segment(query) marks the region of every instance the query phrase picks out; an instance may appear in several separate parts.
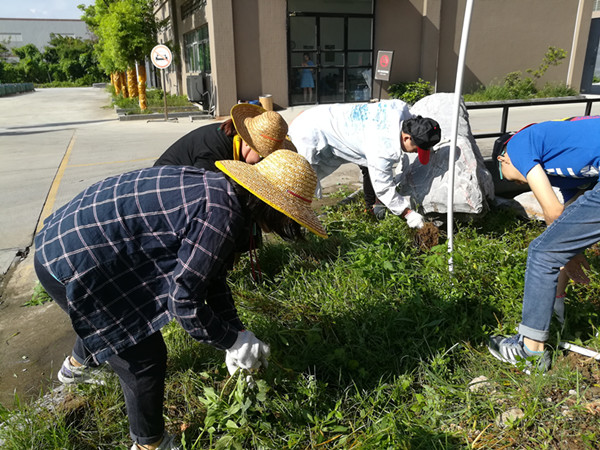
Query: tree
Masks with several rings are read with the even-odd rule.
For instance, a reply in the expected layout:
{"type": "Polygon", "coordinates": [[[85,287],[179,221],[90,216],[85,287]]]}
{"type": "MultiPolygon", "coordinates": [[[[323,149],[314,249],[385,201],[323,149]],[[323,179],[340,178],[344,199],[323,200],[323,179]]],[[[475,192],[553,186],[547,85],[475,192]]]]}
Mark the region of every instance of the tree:
{"type": "Polygon", "coordinates": [[[81,84],[89,84],[104,79],[102,70],[99,66],[98,61],[94,52],[94,43],[90,40],[83,40],[79,38],[60,36],[62,35],[50,34],[51,38],[49,44],[45,49],[44,54],[44,59],[48,63],[50,72],[54,81],[69,81],[74,82],[78,80],[83,80],[81,84]]]}
{"type": "Polygon", "coordinates": [[[19,62],[16,65],[17,70],[21,73],[24,78],[18,82],[26,82],[43,83],[49,81],[48,66],[44,60],[42,54],[34,44],[28,44],[22,47],[13,48],[13,53],[19,58],[19,62]]]}
{"type": "MultiPolygon", "coordinates": [[[[129,71],[130,79],[134,76],[136,64],[143,63],[155,45],[157,32],[165,25],[166,21],[158,21],[154,15],[154,0],[96,0],[95,4],[88,7],[78,6],[85,12],[82,18],[98,38],[97,50],[100,63],[108,73],[129,71]]],[[[139,77],[138,82],[140,94],[140,108],[145,109],[145,72],[139,77]]],[[[133,90],[131,83],[129,92],[133,90]]]]}

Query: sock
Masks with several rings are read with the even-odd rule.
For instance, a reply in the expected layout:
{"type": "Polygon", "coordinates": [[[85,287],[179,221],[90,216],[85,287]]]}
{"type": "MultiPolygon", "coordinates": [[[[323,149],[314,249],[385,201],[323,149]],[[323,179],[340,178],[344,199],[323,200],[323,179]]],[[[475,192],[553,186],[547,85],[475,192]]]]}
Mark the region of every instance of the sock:
{"type": "Polygon", "coordinates": [[[532,356],[537,355],[543,354],[545,352],[543,351],[534,351],[530,349],[529,348],[525,343],[523,340],[523,346],[526,352],[527,353],[532,356]]]}

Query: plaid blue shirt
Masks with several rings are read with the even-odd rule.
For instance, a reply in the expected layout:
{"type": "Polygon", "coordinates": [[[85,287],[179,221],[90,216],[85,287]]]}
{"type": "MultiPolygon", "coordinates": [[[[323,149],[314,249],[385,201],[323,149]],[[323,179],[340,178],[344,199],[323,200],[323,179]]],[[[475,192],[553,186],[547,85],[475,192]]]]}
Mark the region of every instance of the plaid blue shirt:
{"type": "Polygon", "coordinates": [[[231,186],[221,173],[206,172],[192,167],[163,166],[138,170],[103,180],[85,190],[47,219],[43,228],[35,238],[36,256],[48,271],[66,287],[69,313],[74,328],[98,363],[141,341],[175,318],[193,338],[220,348],[230,348],[243,326],[238,317],[226,279],[238,243],[247,237],[248,223],[241,213],[241,207],[231,186]]]}

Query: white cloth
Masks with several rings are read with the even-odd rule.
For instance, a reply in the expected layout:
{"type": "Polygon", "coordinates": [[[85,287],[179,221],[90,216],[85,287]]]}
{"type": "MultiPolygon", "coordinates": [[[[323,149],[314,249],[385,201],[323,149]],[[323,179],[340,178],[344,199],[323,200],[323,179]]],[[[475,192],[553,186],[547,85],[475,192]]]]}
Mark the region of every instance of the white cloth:
{"type": "MultiPolygon", "coordinates": [[[[305,111],[295,118],[291,124],[288,133],[299,153],[306,158],[315,170],[319,180],[329,175],[342,164],[349,162],[368,167],[372,184],[377,197],[393,214],[400,215],[410,205],[409,198],[401,195],[396,191],[394,175],[402,171],[402,153],[400,141],[401,121],[412,117],[407,104],[399,100],[387,100],[375,103],[320,105],[305,111]]],[[[321,196],[320,182],[317,188],[317,197],[321,196]]]]}

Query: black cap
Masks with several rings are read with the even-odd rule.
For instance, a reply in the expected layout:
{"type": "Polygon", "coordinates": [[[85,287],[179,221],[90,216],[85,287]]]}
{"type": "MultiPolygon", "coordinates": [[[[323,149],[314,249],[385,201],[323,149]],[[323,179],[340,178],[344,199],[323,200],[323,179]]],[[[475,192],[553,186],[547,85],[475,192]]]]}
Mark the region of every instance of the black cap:
{"type": "Polygon", "coordinates": [[[413,141],[418,146],[418,156],[420,163],[424,165],[428,164],[430,155],[430,149],[435,145],[441,141],[441,130],[438,122],[430,118],[424,118],[420,116],[416,116],[416,117],[402,121],[402,131],[410,135],[413,141]]]}
{"type": "Polygon", "coordinates": [[[441,140],[441,130],[438,122],[430,118],[424,118],[420,116],[415,117],[404,121],[403,120],[402,131],[410,135],[417,146],[424,150],[429,150],[441,140]]]}

